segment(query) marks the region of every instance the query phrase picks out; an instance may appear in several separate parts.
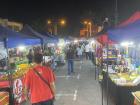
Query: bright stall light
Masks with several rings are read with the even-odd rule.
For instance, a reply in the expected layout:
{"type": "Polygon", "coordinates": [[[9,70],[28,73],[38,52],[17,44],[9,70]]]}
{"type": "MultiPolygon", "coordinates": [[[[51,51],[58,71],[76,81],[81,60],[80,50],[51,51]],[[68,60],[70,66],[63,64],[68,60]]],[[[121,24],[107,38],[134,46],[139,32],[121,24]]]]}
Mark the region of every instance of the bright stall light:
{"type": "Polygon", "coordinates": [[[63,45],[60,43],[57,44],[59,47],[63,45]]]}
{"type": "Polygon", "coordinates": [[[123,42],[122,41],[121,46],[128,46],[129,43],[127,42],[123,42]]]}
{"type": "Polygon", "coordinates": [[[50,47],[55,46],[55,44],[53,43],[48,43],[47,46],[50,47]]]}
{"type": "Polygon", "coordinates": [[[21,45],[23,46],[19,46],[18,49],[21,51],[25,50],[25,46],[21,45]]]}
{"type": "Polygon", "coordinates": [[[66,41],[66,44],[70,44],[70,42],[66,41]]]}
{"type": "Polygon", "coordinates": [[[62,47],[66,44],[65,43],[64,39],[59,39],[59,41],[57,45],[60,47],[62,47]]]}
{"type": "Polygon", "coordinates": [[[122,41],[121,46],[131,46],[135,43],[131,42],[123,42],[122,41]]]}
{"type": "Polygon", "coordinates": [[[132,42],[130,42],[130,45],[134,45],[134,43],[132,42]]]}
{"type": "Polygon", "coordinates": [[[57,44],[59,47],[65,46],[63,45],[65,44],[61,42],[57,44]]]}
{"type": "Polygon", "coordinates": [[[76,39],[75,38],[74,43],[77,43],[79,41],[76,39]]]}
{"type": "Polygon", "coordinates": [[[91,44],[94,44],[96,42],[93,40],[92,39],[91,44]]]}

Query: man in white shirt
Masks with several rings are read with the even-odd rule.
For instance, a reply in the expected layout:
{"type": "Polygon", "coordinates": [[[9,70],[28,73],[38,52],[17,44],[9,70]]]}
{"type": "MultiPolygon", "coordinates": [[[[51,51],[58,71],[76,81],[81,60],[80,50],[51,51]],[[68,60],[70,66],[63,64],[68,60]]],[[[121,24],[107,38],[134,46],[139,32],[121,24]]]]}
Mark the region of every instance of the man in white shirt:
{"type": "Polygon", "coordinates": [[[90,48],[89,50],[89,45],[88,43],[85,47],[86,59],[89,59],[89,52],[90,48]]]}
{"type": "Polygon", "coordinates": [[[80,45],[77,49],[77,53],[79,60],[80,58],[81,64],[82,62],[83,50],[80,45]]]}

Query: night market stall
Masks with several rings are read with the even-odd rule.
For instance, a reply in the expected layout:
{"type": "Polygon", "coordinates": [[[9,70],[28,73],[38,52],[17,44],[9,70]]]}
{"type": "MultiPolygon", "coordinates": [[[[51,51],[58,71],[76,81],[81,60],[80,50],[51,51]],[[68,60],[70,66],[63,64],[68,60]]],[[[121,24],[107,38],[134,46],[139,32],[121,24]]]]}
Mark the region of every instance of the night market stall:
{"type": "Polygon", "coordinates": [[[116,26],[119,27],[127,26],[127,25],[132,23],[138,20],[140,20],[140,11],[135,12],[132,16],[131,16],[127,19],[118,25],[116,26]]]}
{"type": "MultiPolygon", "coordinates": [[[[111,40],[108,38],[108,34],[106,33],[104,34],[98,35],[96,38],[96,39],[100,44],[101,49],[99,49],[97,48],[97,53],[98,54],[100,54],[100,58],[97,54],[98,58],[99,60],[99,57],[102,61],[99,63],[104,62],[106,62],[107,60],[107,52],[106,48],[104,48],[107,42],[110,46],[109,51],[108,61],[110,62],[112,62],[116,61],[117,57],[115,51],[116,53],[116,48],[115,50],[114,46],[116,43],[116,42],[111,40]],[[98,50],[103,50],[101,51],[103,52],[100,51],[98,50]],[[98,53],[99,52],[100,52],[102,53],[98,53]]],[[[101,65],[100,63],[99,65],[101,65]]]]}
{"type": "MultiPolygon", "coordinates": [[[[96,54],[97,60],[98,58],[100,62],[96,62],[99,68],[96,69],[101,69],[101,72],[103,69],[104,78],[102,82],[102,92],[102,104],[104,103],[103,100],[104,97],[103,96],[104,92],[103,91],[104,87],[106,89],[105,93],[107,93],[107,105],[109,104],[109,95],[110,93],[112,97],[113,95],[113,98],[111,97],[117,105],[133,105],[133,101],[134,99],[131,93],[132,92],[131,89],[134,91],[136,90],[140,90],[140,88],[138,84],[139,78],[139,72],[138,68],[139,62],[139,56],[138,43],[137,43],[139,39],[139,28],[140,12],[136,12],[128,19],[119,25],[116,26],[116,28],[112,29],[105,33],[99,34],[95,36],[96,40],[101,43],[97,48],[96,51],[97,56],[96,54]],[[113,58],[111,57],[114,52],[115,56],[115,58],[114,60],[110,60],[113,58]],[[112,50],[112,48],[116,50],[117,51],[110,51],[110,47],[112,50]],[[126,67],[126,63],[128,65],[129,63],[129,67],[126,67]],[[136,68],[137,72],[135,72],[134,68],[136,68]],[[106,58],[106,62],[104,62],[105,59],[103,58],[106,58]],[[122,64],[119,63],[123,63],[123,67],[122,64]],[[135,45],[134,43],[135,41],[135,45]],[[137,69],[136,67],[137,65],[137,69]],[[132,69],[133,67],[133,71],[132,69]]],[[[139,92],[136,92],[136,96],[133,92],[133,94],[136,98],[138,96],[139,92]]],[[[99,75],[99,80],[102,80],[102,75],[99,75]]]]}
{"type": "Polygon", "coordinates": [[[66,38],[61,38],[55,35],[52,35],[46,32],[42,32],[43,35],[47,36],[48,40],[47,40],[45,45],[47,45],[45,46],[53,51],[49,51],[51,52],[53,52],[51,53],[55,56],[53,56],[54,60],[57,64],[57,65],[61,65],[65,64],[65,47],[67,43],[68,42],[64,39],[66,38]]]}
{"type": "Polygon", "coordinates": [[[54,36],[56,35],[51,35],[46,32],[42,32],[40,33],[34,30],[31,26],[27,25],[25,25],[21,31],[22,33],[27,34],[33,36],[35,36],[41,39],[42,46],[44,55],[44,62],[52,66],[54,70],[55,68],[56,70],[56,66],[60,64],[62,64],[66,61],[64,61],[65,55],[63,49],[64,51],[64,40],[59,38],[60,37],[54,36]]]}
{"type": "MultiPolygon", "coordinates": [[[[25,73],[26,73],[29,68],[29,65],[26,63],[21,62],[20,64],[16,64],[18,65],[14,68],[12,68],[9,61],[10,58],[9,53],[10,55],[9,50],[12,48],[16,48],[23,51],[26,46],[32,46],[30,45],[40,44],[40,40],[35,38],[36,37],[31,37],[27,35],[16,32],[6,27],[0,26],[0,39],[2,44],[0,45],[4,47],[0,47],[4,49],[5,49],[5,54],[6,52],[7,56],[5,56],[5,67],[7,68],[2,68],[0,71],[0,87],[1,95],[4,96],[0,101],[1,103],[5,103],[3,105],[7,103],[7,104],[10,103],[10,105],[16,105],[22,102],[23,100],[23,95],[22,88],[23,90],[22,83],[22,78],[25,73]],[[9,98],[9,102],[8,100],[9,98]]],[[[16,53],[15,55],[17,55],[16,53]]]]}
{"type": "Polygon", "coordinates": [[[23,29],[21,31],[22,33],[27,34],[31,36],[34,36],[39,38],[40,40],[41,38],[41,46],[40,46],[42,49],[42,51],[44,55],[44,63],[46,63],[46,64],[50,62],[51,60],[52,62],[52,58],[50,54],[46,54],[46,50],[49,50],[47,49],[46,48],[46,43],[51,42],[49,41],[53,39],[51,39],[47,36],[46,35],[42,35],[42,34],[34,30],[31,26],[27,25],[24,25],[23,29]]]}
{"type": "MultiPolygon", "coordinates": [[[[113,95],[113,100],[115,101],[117,105],[133,105],[134,98],[133,97],[131,92],[138,91],[140,90],[140,85],[139,63],[139,54],[138,56],[139,50],[139,42],[140,28],[139,30],[140,25],[140,21],[138,20],[134,22],[125,26],[112,29],[108,31],[108,35],[109,39],[110,39],[118,43],[119,44],[114,45],[118,51],[117,54],[117,59],[115,63],[110,64],[108,60],[107,61],[106,63],[103,63],[104,67],[103,68],[104,72],[105,72],[103,81],[105,86],[107,90],[107,105],[108,103],[108,97],[109,93],[112,97],[113,95]]],[[[107,59],[110,59],[109,58],[109,48],[111,46],[107,43],[106,42],[107,55],[107,59]]]]}
{"type": "Polygon", "coordinates": [[[116,75],[119,75],[119,78],[115,78],[113,78],[114,75],[109,75],[112,76],[112,81],[115,79],[115,83],[120,89],[120,91],[126,92],[126,96],[123,95],[125,94],[119,94],[120,96],[118,102],[119,104],[117,105],[122,105],[127,103],[128,105],[132,105],[133,103],[133,97],[131,93],[132,92],[136,91],[140,91],[140,72],[139,67],[140,65],[139,60],[140,62],[139,56],[140,50],[139,50],[140,28],[139,30],[140,24],[140,20],[138,20],[134,22],[130,24],[129,24],[126,26],[116,28],[108,31],[109,37],[112,40],[114,40],[120,43],[120,44],[123,48],[123,51],[120,52],[124,52],[121,55],[123,59],[123,62],[125,67],[121,67],[124,68],[121,70],[125,73],[120,73],[116,75]],[[127,70],[126,71],[126,72],[123,71],[127,70]]]}

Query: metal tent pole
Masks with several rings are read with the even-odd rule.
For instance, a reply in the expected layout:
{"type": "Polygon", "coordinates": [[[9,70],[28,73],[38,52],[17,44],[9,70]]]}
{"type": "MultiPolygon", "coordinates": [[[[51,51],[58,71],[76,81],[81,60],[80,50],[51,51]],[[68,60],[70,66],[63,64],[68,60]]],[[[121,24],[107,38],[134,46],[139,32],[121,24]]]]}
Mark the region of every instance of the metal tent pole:
{"type": "MultiPolygon", "coordinates": [[[[13,87],[13,81],[12,74],[12,70],[9,71],[9,70],[8,71],[8,76],[10,88],[9,86],[10,90],[9,91],[9,105],[14,105],[14,100],[13,87]]],[[[6,64],[7,68],[8,69],[9,69],[9,56],[8,48],[7,43],[8,38],[4,38],[4,47],[6,48],[7,54],[6,64]]]]}
{"type": "Polygon", "coordinates": [[[115,0],[115,25],[117,25],[118,21],[118,0],[115,0]]]}
{"type": "MultiPolygon", "coordinates": [[[[104,105],[104,89],[103,91],[104,87],[104,81],[102,79],[102,105],[104,105]]],[[[102,52],[101,65],[101,70],[103,70],[103,52],[102,52]]]]}
{"type": "Polygon", "coordinates": [[[108,70],[108,62],[109,64],[108,57],[109,59],[108,55],[109,57],[108,53],[109,47],[107,42],[107,104],[108,105],[109,104],[108,100],[109,102],[109,82],[108,84],[109,80],[108,79],[109,79],[108,70]]]}
{"type": "Polygon", "coordinates": [[[96,79],[96,43],[95,46],[95,53],[94,57],[95,69],[95,81],[96,79]]]}
{"type": "Polygon", "coordinates": [[[41,38],[41,46],[42,50],[43,62],[43,66],[45,63],[45,55],[44,54],[45,50],[44,39],[41,38]]]}

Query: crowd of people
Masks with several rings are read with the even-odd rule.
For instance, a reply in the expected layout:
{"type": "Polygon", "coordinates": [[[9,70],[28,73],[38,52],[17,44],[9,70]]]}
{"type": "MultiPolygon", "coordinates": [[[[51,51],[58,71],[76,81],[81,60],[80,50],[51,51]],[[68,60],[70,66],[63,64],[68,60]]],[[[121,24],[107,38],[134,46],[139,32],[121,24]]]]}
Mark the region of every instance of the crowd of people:
{"type": "Polygon", "coordinates": [[[74,74],[74,61],[76,60],[80,60],[81,64],[83,63],[83,59],[86,58],[88,60],[94,60],[95,52],[94,54],[95,51],[93,45],[89,44],[91,43],[85,42],[81,42],[83,43],[70,44],[66,46],[66,49],[65,54],[66,52],[66,57],[68,68],[68,75],[72,74],[73,72],[74,74]]]}
{"type": "MultiPolygon", "coordinates": [[[[22,55],[25,53],[18,53],[21,57],[26,57],[27,60],[28,58],[28,64],[34,64],[25,75],[24,80],[24,91],[26,98],[26,100],[30,100],[31,104],[34,105],[53,105],[53,102],[55,98],[55,77],[53,68],[54,69],[52,65],[54,64],[53,61],[53,59],[48,60],[50,61],[45,62],[45,57],[48,56],[52,56],[55,58],[54,53],[57,49],[52,48],[54,47],[45,47],[43,51],[41,47],[34,47],[29,49],[28,53],[25,54],[27,55],[22,55]]],[[[68,75],[75,73],[74,70],[74,61],[79,59],[82,65],[84,59],[90,60],[94,59],[94,51],[93,46],[86,42],[81,42],[83,43],[73,43],[66,45],[64,49],[65,57],[68,67],[68,75]]],[[[16,56],[17,52],[15,49],[9,53],[11,58],[14,56],[16,56]],[[14,52],[13,51],[16,51],[16,53],[14,52]],[[13,54],[15,55],[12,55],[13,54]]],[[[13,65],[15,61],[13,59],[13,62],[11,62],[10,60],[11,65],[13,63],[13,65]]],[[[7,65],[5,64],[4,64],[0,63],[0,66],[7,65]]],[[[3,59],[0,55],[1,60],[3,60],[3,59]]]]}
{"type": "MultiPolygon", "coordinates": [[[[29,62],[30,63],[34,62],[35,64],[35,66],[26,74],[24,82],[25,86],[25,93],[28,100],[28,91],[30,91],[30,99],[32,104],[35,105],[53,105],[53,103],[55,96],[55,76],[53,71],[52,68],[47,65],[42,65],[43,63],[43,53],[40,53],[40,50],[39,52],[32,55],[32,51],[30,50],[29,49],[28,59],[30,59],[29,62]]],[[[74,61],[76,60],[80,60],[82,65],[83,61],[83,59],[91,60],[94,59],[94,49],[88,44],[90,43],[79,43],[77,44],[70,44],[65,47],[65,52],[68,68],[68,75],[72,75],[70,74],[74,73],[74,61]]]]}

